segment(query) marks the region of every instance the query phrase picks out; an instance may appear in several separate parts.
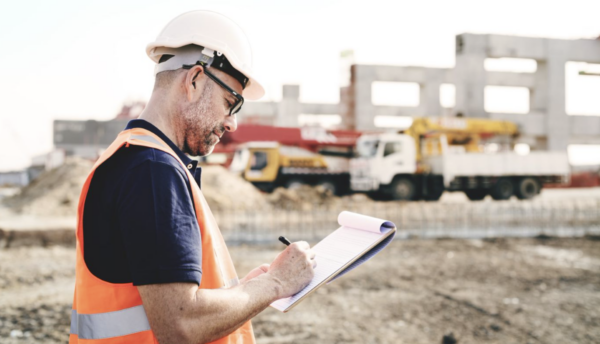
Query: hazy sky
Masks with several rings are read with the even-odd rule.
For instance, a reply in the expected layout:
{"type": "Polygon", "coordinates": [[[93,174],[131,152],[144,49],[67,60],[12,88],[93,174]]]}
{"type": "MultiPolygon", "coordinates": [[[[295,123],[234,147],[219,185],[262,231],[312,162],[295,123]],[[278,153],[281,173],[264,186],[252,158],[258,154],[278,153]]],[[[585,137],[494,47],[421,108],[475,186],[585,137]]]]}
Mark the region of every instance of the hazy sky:
{"type": "Polygon", "coordinates": [[[239,23],[246,32],[253,46],[256,76],[268,90],[265,100],[279,100],[282,84],[300,84],[302,101],[336,103],[339,99],[339,55],[341,50],[354,49],[356,63],[452,67],[454,63],[454,36],[462,32],[503,34],[557,38],[594,38],[600,35],[600,1],[525,1],[329,1],[325,0],[281,1],[84,1],[5,1],[0,6],[0,97],[0,170],[28,165],[30,156],[48,151],[52,146],[51,125],[53,119],[109,119],[115,116],[125,100],[147,100],[153,84],[153,64],[145,53],[145,45],[152,41],[167,22],[183,12],[196,9],[209,9],[223,13],[239,23]]]}

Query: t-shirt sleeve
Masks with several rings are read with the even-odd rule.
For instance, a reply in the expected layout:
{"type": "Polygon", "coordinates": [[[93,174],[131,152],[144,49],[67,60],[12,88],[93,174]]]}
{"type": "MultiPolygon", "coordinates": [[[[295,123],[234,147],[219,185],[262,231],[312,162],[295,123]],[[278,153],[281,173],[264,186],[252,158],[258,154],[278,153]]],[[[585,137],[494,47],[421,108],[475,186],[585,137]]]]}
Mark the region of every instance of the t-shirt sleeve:
{"type": "Polygon", "coordinates": [[[182,282],[192,282],[199,285],[201,280],[201,240],[190,191],[189,181],[185,175],[174,166],[161,161],[148,160],[126,172],[122,179],[116,201],[117,221],[125,248],[132,279],[134,285],[141,285],[182,282]]]}

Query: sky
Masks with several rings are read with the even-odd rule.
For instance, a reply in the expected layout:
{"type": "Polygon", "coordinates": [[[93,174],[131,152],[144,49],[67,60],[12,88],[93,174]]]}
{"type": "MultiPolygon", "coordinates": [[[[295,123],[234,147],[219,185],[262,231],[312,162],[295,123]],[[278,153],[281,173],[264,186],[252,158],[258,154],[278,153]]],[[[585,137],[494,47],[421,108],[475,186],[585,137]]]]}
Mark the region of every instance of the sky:
{"type": "Polygon", "coordinates": [[[572,39],[600,37],[600,0],[544,1],[511,0],[499,1],[466,0],[462,1],[335,1],[331,0],[275,1],[157,1],[16,1],[0,0],[0,42],[2,49],[0,56],[0,170],[21,168],[29,164],[31,156],[47,152],[52,148],[52,123],[53,119],[106,120],[114,117],[125,101],[148,100],[153,84],[153,64],[145,53],[145,46],[154,39],[167,22],[181,13],[196,9],[207,9],[222,13],[234,20],[245,30],[253,46],[255,75],[267,89],[265,101],[280,100],[282,84],[300,84],[300,101],[334,103],[339,102],[340,68],[340,51],[352,49],[356,63],[424,66],[450,68],[454,66],[454,35],[466,32],[572,39]]]}

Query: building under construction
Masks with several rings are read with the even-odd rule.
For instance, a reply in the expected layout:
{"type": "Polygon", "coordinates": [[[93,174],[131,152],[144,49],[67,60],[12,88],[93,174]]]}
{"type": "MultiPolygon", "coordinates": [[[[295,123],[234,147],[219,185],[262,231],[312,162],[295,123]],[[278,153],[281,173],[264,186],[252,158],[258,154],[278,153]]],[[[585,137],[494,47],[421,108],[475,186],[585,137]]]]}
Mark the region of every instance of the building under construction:
{"type": "MultiPolygon", "coordinates": [[[[356,64],[351,66],[349,86],[340,89],[340,102],[336,104],[303,103],[299,101],[299,85],[284,85],[281,102],[249,102],[245,104],[239,122],[288,127],[298,127],[300,114],[319,115],[338,114],[341,118],[339,129],[363,131],[374,131],[386,129],[375,126],[375,119],[381,116],[408,116],[412,117],[453,116],[507,120],[517,124],[521,133],[521,140],[536,150],[565,150],[569,144],[600,144],[600,117],[567,115],[565,108],[565,64],[570,61],[600,63],[600,40],[581,39],[571,40],[521,37],[496,35],[463,34],[456,36],[456,64],[454,68],[440,68],[369,65],[356,64]],[[486,86],[501,86],[524,87],[530,90],[529,114],[489,113],[484,110],[484,90],[486,86]],[[418,83],[420,91],[420,101],[417,107],[375,105],[373,101],[372,84],[377,81],[418,83]],[[485,71],[484,63],[485,59],[502,57],[533,59],[537,66],[534,73],[524,73],[485,71]],[[440,85],[454,85],[456,96],[454,108],[444,108],[440,102],[440,85]]],[[[54,125],[54,143],[56,148],[64,150],[68,153],[92,158],[111,143],[127,122],[127,110],[115,120],[103,122],[95,121],[73,121],[55,120],[54,125]]]]}

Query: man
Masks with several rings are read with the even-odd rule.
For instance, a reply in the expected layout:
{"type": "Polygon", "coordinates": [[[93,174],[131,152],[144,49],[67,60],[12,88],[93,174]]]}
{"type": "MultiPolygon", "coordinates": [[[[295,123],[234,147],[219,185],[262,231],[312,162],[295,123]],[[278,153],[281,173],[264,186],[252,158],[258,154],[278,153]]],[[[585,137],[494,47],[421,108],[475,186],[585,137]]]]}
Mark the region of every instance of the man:
{"type": "Polygon", "coordinates": [[[242,30],[228,18],[212,12],[194,11],[182,15],[171,21],[147,48],[148,55],[157,63],[155,86],[148,105],[138,120],[133,120],[98,160],[83,187],[78,210],[76,282],[71,328],[70,343],[207,343],[255,343],[249,320],[277,299],[293,295],[309,283],[314,273],[314,253],[305,242],[293,243],[269,265],[260,266],[239,281],[215,221],[200,190],[200,167],[183,153],[195,156],[210,154],[225,131],[234,132],[237,126],[235,114],[242,106],[244,98],[257,99],[264,94],[262,87],[252,76],[250,47],[242,30]]]}

